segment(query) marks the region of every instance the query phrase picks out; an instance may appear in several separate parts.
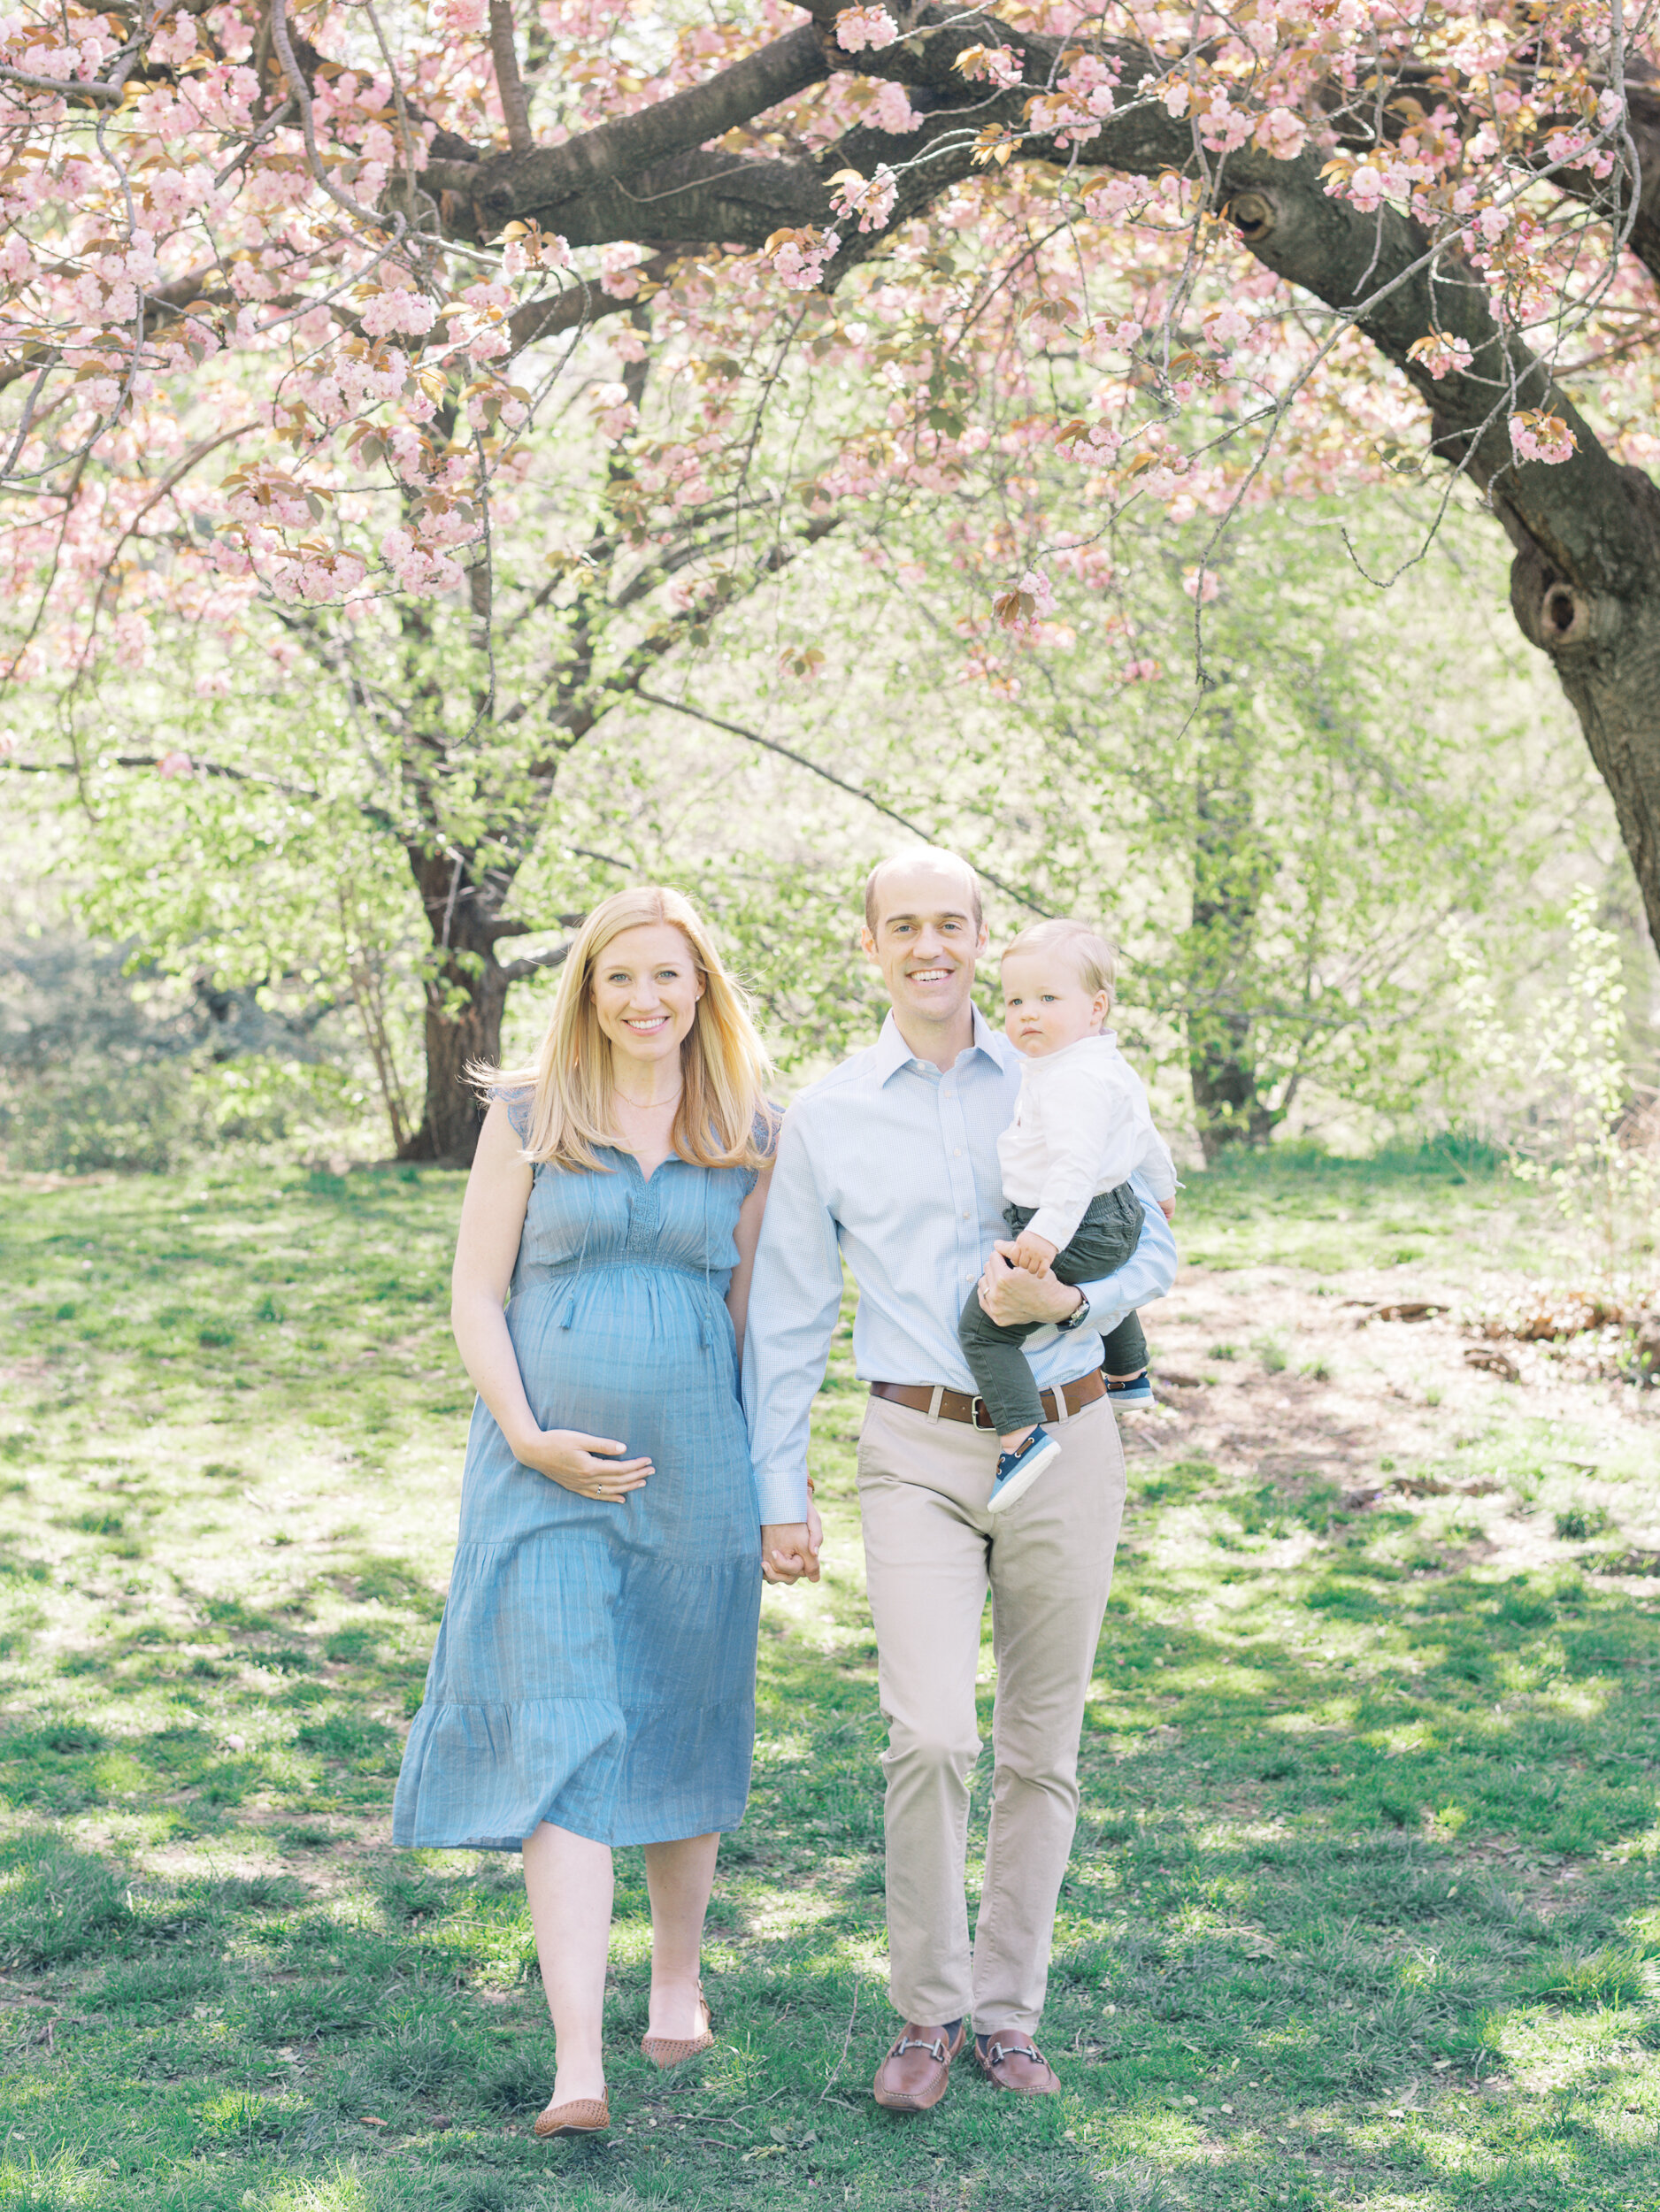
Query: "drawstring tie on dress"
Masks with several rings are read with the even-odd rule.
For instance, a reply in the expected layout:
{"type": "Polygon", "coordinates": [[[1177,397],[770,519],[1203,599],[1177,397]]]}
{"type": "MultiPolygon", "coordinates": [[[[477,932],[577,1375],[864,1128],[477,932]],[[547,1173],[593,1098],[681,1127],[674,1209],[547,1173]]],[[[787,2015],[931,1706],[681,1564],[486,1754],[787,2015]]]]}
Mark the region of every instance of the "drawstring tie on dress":
{"type": "Polygon", "coordinates": [[[586,1254],[587,1246],[594,1218],[592,1181],[584,1186],[585,1207],[585,1225],[576,1268],[571,1279],[569,1292],[560,1309],[558,1325],[561,1329],[568,1331],[572,1326],[576,1296],[586,1254]]]}

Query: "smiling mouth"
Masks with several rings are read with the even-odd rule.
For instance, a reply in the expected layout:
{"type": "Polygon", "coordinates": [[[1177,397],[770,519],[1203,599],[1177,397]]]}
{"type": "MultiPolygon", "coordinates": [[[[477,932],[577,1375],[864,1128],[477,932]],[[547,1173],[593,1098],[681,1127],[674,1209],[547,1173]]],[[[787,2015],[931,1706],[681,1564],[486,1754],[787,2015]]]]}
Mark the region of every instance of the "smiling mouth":
{"type": "Polygon", "coordinates": [[[625,1018],[625,1025],[642,1033],[653,1033],[669,1025],[669,1018],[665,1016],[654,1018],[625,1018]]]}
{"type": "Polygon", "coordinates": [[[937,967],[911,972],[909,978],[913,983],[940,982],[948,979],[951,972],[947,968],[937,967]]]}

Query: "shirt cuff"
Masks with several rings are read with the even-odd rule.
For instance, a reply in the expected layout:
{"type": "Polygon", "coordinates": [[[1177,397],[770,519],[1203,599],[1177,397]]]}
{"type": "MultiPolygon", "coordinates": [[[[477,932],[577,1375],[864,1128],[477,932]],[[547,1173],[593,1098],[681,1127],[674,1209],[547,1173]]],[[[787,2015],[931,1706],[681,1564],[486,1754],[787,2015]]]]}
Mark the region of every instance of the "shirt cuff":
{"type": "Polygon", "coordinates": [[[1069,1209],[1058,1206],[1041,1207],[1025,1225],[1026,1231],[1054,1244],[1058,1252],[1064,1249],[1078,1229],[1082,1215],[1074,1216],[1069,1209]]]}
{"type": "Polygon", "coordinates": [[[755,1477],[761,1525],[803,1524],[807,1518],[808,1497],[804,1468],[756,1469],[755,1477]]]}

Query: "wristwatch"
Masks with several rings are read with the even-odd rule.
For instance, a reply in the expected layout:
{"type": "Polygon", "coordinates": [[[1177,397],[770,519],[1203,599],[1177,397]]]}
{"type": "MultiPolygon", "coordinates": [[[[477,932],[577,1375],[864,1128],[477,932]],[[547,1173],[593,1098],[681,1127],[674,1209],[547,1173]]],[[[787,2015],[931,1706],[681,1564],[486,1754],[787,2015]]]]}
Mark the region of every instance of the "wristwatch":
{"type": "Polygon", "coordinates": [[[1087,1320],[1089,1310],[1088,1299],[1080,1292],[1080,1303],[1073,1312],[1053,1325],[1059,1333],[1069,1333],[1074,1332],[1087,1320]]]}

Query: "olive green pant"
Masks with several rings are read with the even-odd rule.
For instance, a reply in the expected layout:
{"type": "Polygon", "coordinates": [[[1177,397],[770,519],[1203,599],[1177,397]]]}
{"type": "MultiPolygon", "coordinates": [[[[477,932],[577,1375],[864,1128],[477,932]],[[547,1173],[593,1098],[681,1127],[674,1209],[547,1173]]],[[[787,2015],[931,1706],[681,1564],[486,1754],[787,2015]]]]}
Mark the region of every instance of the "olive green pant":
{"type": "MultiPolygon", "coordinates": [[[[1003,1436],[1036,1425],[1042,1418],[1039,1393],[1023,1346],[1044,1323],[997,1323],[984,1312],[976,1288],[968,1294],[959,1322],[959,1342],[995,1430],[1003,1436]]],[[[1126,1182],[1093,1198],[1072,1239],[1050,1263],[1057,1279],[1072,1286],[1111,1276],[1130,1258],[1139,1240],[1144,1217],[1142,1205],[1126,1182]]],[[[1130,1365],[1112,1367],[1113,1374],[1132,1374],[1146,1364],[1146,1345],[1133,1313],[1111,1333],[1115,1357],[1121,1358],[1134,1349],[1130,1330],[1140,1341],[1140,1356],[1130,1365]]],[[[1011,1204],[1003,1210],[1011,1237],[1018,1236],[1037,1210],[1011,1204]]]]}

